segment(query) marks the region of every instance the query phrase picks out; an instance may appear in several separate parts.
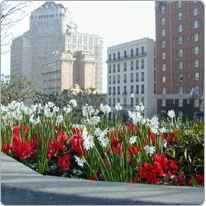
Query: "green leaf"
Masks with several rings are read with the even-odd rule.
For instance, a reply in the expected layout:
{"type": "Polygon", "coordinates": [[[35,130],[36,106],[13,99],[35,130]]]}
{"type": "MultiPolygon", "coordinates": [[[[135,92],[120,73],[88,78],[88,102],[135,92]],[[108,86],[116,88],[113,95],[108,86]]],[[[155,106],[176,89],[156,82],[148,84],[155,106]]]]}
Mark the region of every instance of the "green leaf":
{"type": "Polygon", "coordinates": [[[192,175],[191,180],[193,185],[198,187],[199,185],[194,177],[192,175]]]}

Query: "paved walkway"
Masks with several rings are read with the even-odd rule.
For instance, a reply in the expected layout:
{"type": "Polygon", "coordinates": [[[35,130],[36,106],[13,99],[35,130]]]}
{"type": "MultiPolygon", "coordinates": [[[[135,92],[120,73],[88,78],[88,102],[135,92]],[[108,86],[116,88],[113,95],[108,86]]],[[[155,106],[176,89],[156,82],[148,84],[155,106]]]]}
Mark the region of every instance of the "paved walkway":
{"type": "Polygon", "coordinates": [[[59,177],[47,176],[43,176],[2,153],[1,154],[1,202],[5,205],[174,205],[178,204],[187,205],[202,205],[204,202],[204,188],[175,186],[162,186],[143,184],[135,184],[121,183],[81,180],[59,177]]]}

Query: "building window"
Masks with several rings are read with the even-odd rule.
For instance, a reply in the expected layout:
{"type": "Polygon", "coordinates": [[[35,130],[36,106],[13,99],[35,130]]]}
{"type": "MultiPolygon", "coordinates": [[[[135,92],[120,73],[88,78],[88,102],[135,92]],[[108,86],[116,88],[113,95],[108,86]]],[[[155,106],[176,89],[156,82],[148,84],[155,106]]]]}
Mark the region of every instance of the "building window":
{"type": "Polygon", "coordinates": [[[181,49],[179,50],[178,51],[178,57],[183,57],[184,53],[184,51],[185,50],[181,49]]]}
{"type": "Polygon", "coordinates": [[[183,32],[183,25],[182,24],[178,26],[178,32],[183,32]]]}
{"type": "Polygon", "coordinates": [[[194,99],[194,107],[197,108],[199,107],[199,99],[194,99]]]}
{"type": "Polygon", "coordinates": [[[161,21],[161,25],[165,25],[165,18],[162,18],[161,21]]]}
{"type": "Polygon", "coordinates": [[[165,95],[166,93],[166,88],[164,86],[162,89],[162,95],[165,95]]]}
{"type": "Polygon", "coordinates": [[[179,99],[178,101],[178,105],[179,107],[183,107],[183,99],[179,99]]]}
{"type": "Polygon", "coordinates": [[[195,86],[195,94],[199,94],[200,92],[200,86],[195,86]]]}
{"type": "Polygon", "coordinates": [[[134,81],[133,74],[134,73],[131,73],[130,80],[132,83],[134,81]]]}
{"type": "Polygon", "coordinates": [[[120,86],[116,87],[118,88],[117,95],[120,95],[120,86]]]}
{"type": "Polygon", "coordinates": [[[197,33],[193,35],[193,42],[195,42],[199,41],[199,34],[197,33]]]}
{"type": "Polygon", "coordinates": [[[193,16],[197,16],[199,13],[199,9],[198,8],[194,8],[193,11],[193,16]]]}
{"type": "Polygon", "coordinates": [[[162,64],[162,71],[166,71],[166,64],[162,64]]]}
{"type": "Polygon", "coordinates": [[[162,48],[165,48],[166,46],[166,41],[162,41],[162,48]]]}
{"type": "Polygon", "coordinates": [[[140,69],[139,68],[139,60],[136,60],[136,70],[140,69]]]}
{"type": "Polygon", "coordinates": [[[124,51],[124,58],[127,58],[127,51],[124,51]]]}
{"type": "Polygon", "coordinates": [[[141,72],[141,80],[143,83],[144,79],[144,72],[141,72]]]}
{"type": "Polygon", "coordinates": [[[184,69],[184,63],[185,62],[182,61],[178,62],[178,69],[184,69]]]}
{"type": "Polygon", "coordinates": [[[116,92],[116,88],[114,87],[113,87],[113,95],[117,94],[116,93],[115,90],[116,92]]]}
{"type": "Polygon", "coordinates": [[[118,63],[117,66],[117,72],[120,72],[120,63],[118,63]]]}
{"type": "Polygon", "coordinates": [[[139,56],[139,50],[140,49],[136,48],[136,56],[139,56]]]}
{"type": "Polygon", "coordinates": [[[165,12],[165,6],[162,6],[161,9],[161,14],[164,14],[165,12]]]}
{"type": "Polygon", "coordinates": [[[127,104],[127,100],[128,99],[124,98],[124,103],[125,107],[127,104]]]}
{"type": "Polygon", "coordinates": [[[193,64],[195,68],[199,68],[200,66],[200,60],[199,59],[195,59],[193,62],[193,64]]]}
{"type": "Polygon", "coordinates": [[[162,99],[161,103],[162,107],[166,107],[166,100],[164,99],[162,99]]]}
{"type": "Polygon", "coordinates": [[[183,12],[179,12],[181,13],[178,13],[177,18],[178,20],[182,20],[183,18],[183,12]]]}
{"type": "Polygon", "coordinates": [[[120,52],[118,52],[118,59],[120,59],[120,52]]]}
{"type": "Polygon", "coordinates": [[[182,8],[183,4],[182,5],[182,1],[178,1],[177,4],[177,8],[182,8]]]}
{"type": "Polygon", "coordinates": [[[124,74],[124,83],[127,83],[127,74],[124,74]]]}
{"type": "Polygon", "coordinates": [[[183,82],[184,80],[184,75],[183,74],[179,74],[178,77],[179,82],[183,82]]]}
{"type": "Polygon", "coordinates": [[[162,29],[161,34],[163,36],[167,35],[166,34],[166,33],[165,29],[162,29]]]}
{"type": "Polygon", "coordinates": [[[113,84],[117,83],[116,82],[116,76],[113,76],[113,84]]]}
{"type": "Polygon", "coordinates": [[[124,71],[127,71],[127,62],[124,62],[124,71]]]}
{"type": "Polygon", "coordinates": [[[198,72],[194,73],[194,79],[195,81],[199,81],[200,79],[200,74],[201,73],[198,72]]]}
{"type": "Polygon", "coordinates": [[[116,66],[117,65],[113,64],[113,73],[117,72],[116,71],[116,66]]]}
{"type": "Polygon", "coordinates": [[[141,62],[141,69],[144,69],[144,65],[145,67],[144,63],[144,59],[142,59],[141,62]]]}
{"type": "Polygon", "coordinates": [[[139,85],[136,85],[136,94],[139,94],[139,85]]]}
{"type": "Polygon", "coordinates": [[[179,37],[178,40],[178,45],[182,45],[183,43],[183,37],[179,37]]]}
{"type": "Polygon", "coordinates": [[[180,86],[182,87],[179,87],[179,94],[183,94],[184,92],[184,87],[180,86]]]}
{"type": "Polygon", "coordinates": [[[134,63],[135,62],[131,61],[131,70],[135,69],[134,68],[134,63]]]}
{"type": "Polygon", "coordinates": [[[141,94],[144,94],[144,85],[141,85],[141,94]]]}
{"type": "Polygon", "coordinates": [[[197,46],[193,48],[193,54],[198,55],[196,54],[200,54],[200,46],[197,46]]]}
{"type": "Polygon", "coordinates": [[[193,21],[192,26],[193,29],[195,29],[199,28],[199,21],[197,20],[195,21],[193,21]]]}
{"type": "Polygon", "coordinates": [[[131,57],[133,57],[133,49],[131,49],[131,57]]]}
{"type": "Polygon", "coordinates": [[[130,93],[132,94],[134,92],[133,89],[133,85],[131,85],[131,88],[130,93]]]}
{"type": "Polygon", "coordinates": [[[164,83],[166,83],[166,77],[164,76],[162,76],[161,82],[164,83]]]}
{"type": "Polygon", "coordinates": [[[162,60],[166,59],[166,52],[162,52],[162,60]]]}
{"type": "Polygon", "coordinates": [[[117,83],[120,83],[120,75],[117,76],[118,80],[117,78],[117,83]]]}
{"type": "Polygon", "coordinates": [[[141,102],[144,106],[145,105],[144,102],[144,97],[141,98],[141,102]]]}
{"type": "Polygon", "coordinates": [[[136,82],[139,82],[139,73],[136,73],[136,82]]]}
{"type": "Polygon", "coordinates": [[[139,105],[139,98],[136,98],[136,105],[139,105]]]}

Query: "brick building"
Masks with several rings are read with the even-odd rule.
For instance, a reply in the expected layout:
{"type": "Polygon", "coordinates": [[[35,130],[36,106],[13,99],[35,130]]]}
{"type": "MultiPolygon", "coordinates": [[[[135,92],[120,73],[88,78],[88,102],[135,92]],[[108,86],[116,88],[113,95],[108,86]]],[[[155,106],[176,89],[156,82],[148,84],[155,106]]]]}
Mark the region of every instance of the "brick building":
{"type": "Polygon", "coordinates": [[[188,114],[192,118],[200,111],[200,107],[203,101],[201,97],[204,95],[204,4],[200,1],[159,1],[155,3],[156,21],[156,54],[157,76],[157,113],[166,112],[171,109],[175,110],[176,116],[182,117],[184,114],[188,114]]]}

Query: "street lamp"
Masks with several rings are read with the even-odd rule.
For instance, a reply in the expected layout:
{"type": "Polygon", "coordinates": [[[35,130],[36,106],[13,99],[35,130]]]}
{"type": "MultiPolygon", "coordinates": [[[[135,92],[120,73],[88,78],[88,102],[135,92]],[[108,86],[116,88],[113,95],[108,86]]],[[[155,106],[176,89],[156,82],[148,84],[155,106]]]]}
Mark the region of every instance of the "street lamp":
{"type": "Polygon", "coordinates": [[[132,113],[133,111],[133,101],[134,95],[135,94],[131,93],[131,101],[132,113]]]}

